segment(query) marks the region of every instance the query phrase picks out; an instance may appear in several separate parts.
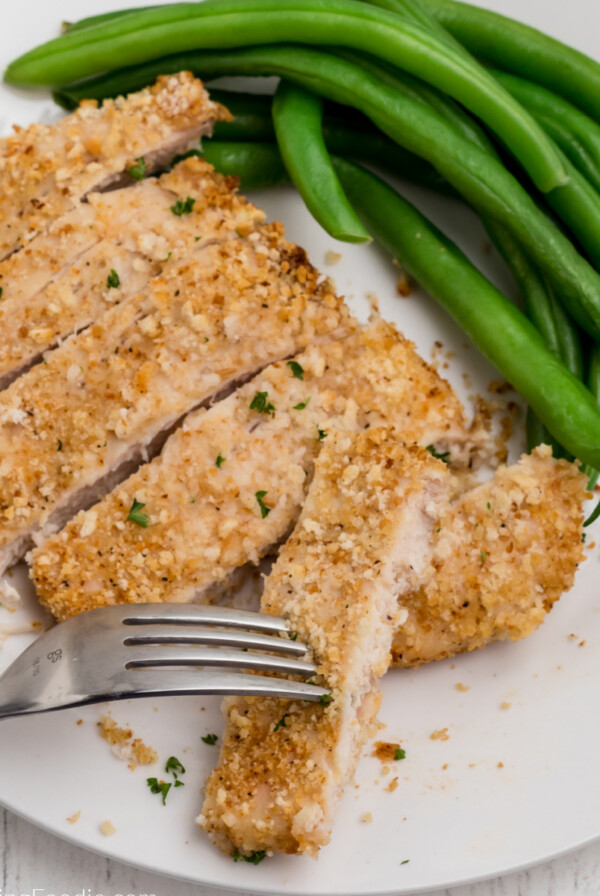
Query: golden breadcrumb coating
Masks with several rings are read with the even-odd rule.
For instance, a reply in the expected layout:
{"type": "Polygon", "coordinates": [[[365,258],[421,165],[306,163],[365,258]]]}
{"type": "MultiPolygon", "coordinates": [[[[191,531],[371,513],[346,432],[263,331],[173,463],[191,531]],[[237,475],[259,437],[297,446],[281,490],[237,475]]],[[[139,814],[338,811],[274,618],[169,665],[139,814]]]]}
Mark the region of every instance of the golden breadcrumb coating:
{"type": "Polygon", "coordinates": [[[449,471],[423,448],[401,444],[394,430],[378,428],[354,436],[333,432],[319,455],[312,484],[294,532],[283,547],[265,586],[260,608],[266,613],[285,617],[314,652],[318,682],[331,689],[331,702],[326,705],[269,698],[235,698],[225,702],[227,726],[218,766],[208,779],[204,805],[198,822],[225,851],[276,850],[314,855],[329,839],[335,811],[345,785],[352,779],[361,749],[369,733],[380,702],[379,681],[387,669],[392,635],[399,621],[397,597],[426,580],[431,571],[431,536],[435,522],[448,498],[449,471]]]}
{"type": "Polygon", "coordinates": [[[181,602],[210,597],[210,588],[226,582],[234,570],[249,561],[255,563],[287,534],[298,516],[312,474],[315,455],[333,430],[359,431],[385,423],[396,426],[404,441],[437,444],[460,462],[473,448],[472,434],[466,428],[462,407],[450,386],[416,354],[414,347],[390,324],[378,319],[340,341],[311,347],[294,362],[274,364],[210,410],[193,413],[169,439],[159,457],[136,472],[90,511],[79,513],[60,534],[47,540],[33,555],[32,576],[42,602],[59,620],[98,606],[127,602],[181,602]],[[134,499],[144,503],[150,521],[147,529],[123,523],[134,499]],[[270,513],[263,519],[255,494],[262,490],[270,513]],[[256,396],[264,396],[263,410],[256,406],[256,396]]]}
{"type": "Polygon", "coordinates": [[[431,581],[401,602],[408,613],[408,619],[395,636],[393,646],[393,665],[414,666],[485,646],[492,641],[525,638],[539,626],[555,601],[572,587],[577,566],[584,558],[582,539],[583,509],[587,479],[574,464],[553,458],[549,446],[541,446],[512,466],[499,468],[490,481],[466,493],[450,506],[439,522],[434,554],[436,572],[431,581]]]}
{"type": "Polygon", "coordinates": [[[215,120],[228,120],[231,116],[222,106],[210,100],[201,82],[186,72],[160,77],[154,86],[128,96],[105,101],[100,108],[95,101],[86,101],[74,112],[52,125],[34,124],[26,129],[15,127],[15,134],[0,141],[0,258],[23,246],[52,221],[71,209],[90,191],[110,185],[141,157],[149,170],[167,161],[178,152],[184,151],[204,133],[210,133],[215,120]]]}
{"type": "Polygon", "coordinates": [[[74,504],[86,503],[81,489],[98,487],[103,477],[143,453],[144,447],[185,413],[256,370],[317,340],[346,333],[351,323],[346,308],[308,263],[302,249],[285,241],[281,225],[272,224],[255,231],[246,239],[233,239],[199,248],[180,262],[167,263],[162,275],[153,279],[144,292],[107,311],[91,328],[69,339],[0,394],[0,556],[2,568],[22,554],[31,535],[44,526],[60,524],[65,514],[72,515],[74,504]]]}
{"type": "Polygon", "coordinates": [[[251,232],[265,217],[263,212],[236,193],[237,180],[219,175],[205,160],[193,157],[180,162],[172,172],[120,190],[90,194],[87,202],[63,217],[19,252],[0,262],[0,282],[3,286],[0,307],[0,384],[5,383],[63,337],[87,325],[108,308],[139,292],[149,280],[163,269],[166,262],[180,260],[191,250],[213,241],[251,232]],[[175,214],[179,200],[193,205],[185,214],[175,214]]]}

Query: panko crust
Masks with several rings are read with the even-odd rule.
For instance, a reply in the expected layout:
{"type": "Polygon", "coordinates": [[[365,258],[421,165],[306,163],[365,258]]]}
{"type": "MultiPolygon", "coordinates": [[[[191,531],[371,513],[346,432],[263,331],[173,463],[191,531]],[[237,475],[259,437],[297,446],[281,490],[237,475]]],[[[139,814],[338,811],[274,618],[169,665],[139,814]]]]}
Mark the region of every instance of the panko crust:
{"type": "Polygon", "coordinates": [[[462,495],[440,519],[434,551],[435,575],[430,582],[401,602],[408,614],[407,620],[395,636],[392,651],[392,664],[399,667],[415,666],[482,647],[495,640],[516,640],[528,636],[541,624],[555,602],[572,587],[577,568],[584,558],[582,538],[587,479],[575,464],[553,458],[549,446],[541,446],[512,466],[499,468],[491,480],[462,495]]]}
{"type": "Polygon", "coordinates": [[[313,651],[318,668],[317,681],[331,688],[332,701],[326,706],[266,698],[233,698],[225,702],[226,731],[218,765],[209,778],[199,823],[225,851],[275,850],[314,855],[329,839],[334,812],[344,787],[351,779],[379,705],[379,680],[388,667],[391,638],[397,619],[397,596],[430,575],[430,545],[434,522],[448,496],[449,471],[425,449],[400,443],[394,430],[380,428],[351,437],[343,433],[332,434],[319,455],[313,481],[295,530],[283,547],[265,586],[260,608],[264,613],[284,616],[313,651]]]}
{"type": "Polygon", "coordinates": [[[159,457],[136,472],[90,511],[80,513],[58,534],[33,553],[32,576],[42,601],[59,620],[98,606],[129,602],[183,602],[209,596],[212,585],[225,583],[234,570],[246,562],[256,563],[287,534],[298,517],[313,471],[315,457],[323,443],[318,434],[341,430],[356,432],[382,425],[395,426],[403,441],[442,445],[459,462],[475,444],[464,420],[463,409],[451,387],[417,355],[413,345],[390,324],[378,319],[343,339],[312,346],[295,359],[303,371],[301,380],[288,363],[275,363],[210,410],[189,415],[182,428],[171,436],[159,457]],[[147,529],[122,524],[134,499],[144,502],[151,522],[147,529]],[[250,406],[258,393],[266,393],[273,412],[261,413],[250,406]],[[254,493],[264,491],[269,514],[263,519],[254,493]]]}
{"type": "Polygon", "coordinates": [[[25,129],[16,127],[13,135],[0,140],[0,258],[23,246],[51,222],[68,211],[91,190],[109,185],[140,157],[147,159],[148,169],[184,150],[203,133],[210,132],[215,121],[227,120],[231,117],[225,108],[211,101],[201,82],[187,72],[160,77],[154,85],[129,96],[106,101],[99,107],[95,101],[84,101],[76,111],[51,125],[35,123],[25,129]]]}

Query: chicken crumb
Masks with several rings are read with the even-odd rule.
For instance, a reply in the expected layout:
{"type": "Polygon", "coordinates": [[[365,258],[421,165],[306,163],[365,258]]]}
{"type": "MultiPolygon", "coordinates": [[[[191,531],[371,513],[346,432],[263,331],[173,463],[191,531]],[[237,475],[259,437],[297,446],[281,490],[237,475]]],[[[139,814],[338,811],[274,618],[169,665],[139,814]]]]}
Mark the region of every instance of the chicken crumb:
{"type": "Polygon", "coordinates": [[[409,277],[405,271],[402,271],[397,281],[397,286],[396,286],[398,294],[399,295],[405,298],[409,297],[412,294],[413,288],[411,281],[409,277]]]}
{"type": "Polygon", "coordinates": [[[381,761],[384,765],[384,768],[381,773],[386,774],[385,767],[389,773],[389,767],[385,766],[389,762],[395,760],[398,753],[401,750],[400,743],[377,741],[374,745],[373,750],[371,755],[381,761]]]}
{"type": "Polygon", "coordinates": [[[470,690],[470,686],[465,685],[459,682],[455,684],[455,689],[460,692],[466,692],[470,690]]]}
{"type": "Polygon", "coordinates": [[[100,825],[100,832],[105,836],[111,836],[116,833],[116,829],[113,824],[110,820],[104,820],[100,825]]]}
{"type": "Polygon", "coordinates": [[[325,254],[325,263],[329,265],[334,265],[339,263],[342,258],[342,254],[333,250],[328,250],[325,254]]]}
{"type": "Polygon", "coordinates": [[[76,723],[77,726],[81,726],[83,723],[83,719],[78,719],[76,723]]]}
{"type": "Polygon", "coordinates": [[[373,822],[373,817],[371,812],[366,812],[361,816],[360,820],[362,823],[369,824],[373,822]]]}
{"type": "Polygon", "coordinates": [[[430,734],[430,740],[436,740],[447,741],[449,738],[448,729],[447,727],[435,730],[430,734]]]}
{"type": "Polygon", "coordinates": [[[72,816],[66,818],[66,821],[71,824],[75,824],[79,819],[81,815],[81,810],[76,811],[72,816]]]}
{"type": "Polygon", "coordinates": [[[506,710],[510,708],[512,704],[510,703],[512,702],[504,701],[500,704],[500,708],[503,710],[506,710]]]}
{"type": "Polygon", "coordinates": [[[109,742],[115,755],[119,758],[129,762],[129,767],[132,771],[139,765],[150,765],[158,760],[158,754],[153,748],[148,746],[139,738],[134,738],[132,730],[118,727],[115,720],[109,716],[102,716],[97,724],[99,729],[100,736],[109,742]]]}
{"type": "Polygon", "coordinates": [[[502,762],[498,762],[497,765],[498,768],[500,769],[504,768],[504,763],[502,762]]]}
{"type": "Polygon", "coordinates": [[[398,777],[394,777],[390,782],[387,788],[388,792],[393,792],[397,789],[399,780],[398,777]]]}

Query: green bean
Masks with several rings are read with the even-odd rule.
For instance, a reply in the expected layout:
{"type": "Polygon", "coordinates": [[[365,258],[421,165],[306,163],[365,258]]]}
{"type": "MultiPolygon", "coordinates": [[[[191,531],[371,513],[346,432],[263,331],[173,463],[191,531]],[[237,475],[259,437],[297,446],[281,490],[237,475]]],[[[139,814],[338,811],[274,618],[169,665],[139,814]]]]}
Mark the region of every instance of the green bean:
{"type": "Polygon", "coordinates": [[[600,192],[600,125],[573,105],[537,84],[499,70],[491,69],[493,75],[537,120],[592,185],[600,192]]]}
{"type": "Polygon", "coordinates": [[[70,32],[27,53],[9,65],[4,76],[7,82],[21,85],[62,84],[112,68],[126,58],[134,65],[164,54],[196,49],[222,49],[293,40],[308,44],[344,46],[371,53],[405,69],[453,96],[478,116],[496,133],[519,160],[540,189],[546,192],[566,181],[566,173],[541,128],[499,84],[473,60],[427,29],[391,12],[351,0],[207,0],[201,3],[175,4],[130,14],[78,31],[70,32]]]}
{"type": "Polygon", "coordinates": [[[456,247],[413,207],[376,176],[341,159],[335,159],[335,165],[346,193],[370,232],[452,316],[479,349],[520,393],[558,441],[575,456],[596,467],[600,466],[600,413],[592,395],[548,349],[533,326],[468,260],[456,247]]]}
{"type": "MultiPolygon", "coordinates": [[[[430,162],[437,170],[482,216],[492,218],[506,227],[520,243],[538,267],[548,275],[574,318],[593,336],[600,339],[600,277],[563,234],[553,225],[512,175],[495,158],[457,133],[454,127],[429,107],[404,96],[355,64],[323,52],[294,45],[190,54],[156,61],[153,71],[145,66],[144,74],[150,82],[153,74],[189,68],[206,80],[223,75],[279,75],[331,100],[360,109],[386,134],[406,149],[430,162]]],[[[126,83],[129,73],[112,76],[112,85],[126,83]]],[[[141,74],[134,70],[132,74],[134,81],[141,74]]],[[[98,81],[90,90],[98,90],[98,81]]],[[[100,90],[107,85],[103,78],[100,90]]]]}
{"type": "MultiPolygon", "coordinates": [[[[588,373],[588,387],[595,398],[598,405],[600,406],[600,346],[594,346],[591,353],[590,357],[588,373]]],[[[600,475],[599,471],[590,468],[588,464],[584,470],[589,477],[588,490],[593,491],[600,475]]]]}
{"type": "Polygon", "coordinates": [[[600,195],[564,154],[563,161],[569,173],[569,183],[564,186],[558,188],[546,197],[549,204],[560,217],[577,239],[597,271],[600,271],[600,195]]]}
{"type": "Polygon", "coordinates": [[[272,110],[274,127],[280,152],[291,179],[314,218],[335,239],[358,243],[367,242],[371,239],[345,196],[327,150],[322,131],[323,103],[320,98],[295,85],[281,80],[274,97],[272,110]]]}
{"type": "Polygon", "coordinates": [[[233,121],[217,122],[214,127],[212,136],[217,140],[230,141],[238,140],[264,142],[274,140],[274,132],[271,116],[272,95],[242,93],[214,88],[210,92],[211,99],[222,104],[231,112],[234,117],[233,121]]]}
{"type": "Polygon", "coordinates": [[[250,143],[234,142],[221,142],[208,140],[203,143],[201,154],[220,172],[227,175],[240,176],[241,186],[244,190],[263,189],[289,184],[290,179],[278,149],[274,143],[254,142],[250,143]]]}
{"type": "Polygon", "coordinates": [[[542,33],[536,29],[489,10],[454,0],[420,0],[423,4],[454,37],[475,56],[498,67],[543,85],[553,92],[565,98],[594,118],[600,121],[600,65],[584,54],[542,33]]]}
{"type": "Polygon", "coordinates": [[[86,17],[73,22],[68,22],[64,23],[63,33],[69,33],[83,30],[92,27],[116,20],[132,13],[137,13],[155,8],[157,6],[147,6],[143,7],[134,7],[112,11],[86,17]]]}

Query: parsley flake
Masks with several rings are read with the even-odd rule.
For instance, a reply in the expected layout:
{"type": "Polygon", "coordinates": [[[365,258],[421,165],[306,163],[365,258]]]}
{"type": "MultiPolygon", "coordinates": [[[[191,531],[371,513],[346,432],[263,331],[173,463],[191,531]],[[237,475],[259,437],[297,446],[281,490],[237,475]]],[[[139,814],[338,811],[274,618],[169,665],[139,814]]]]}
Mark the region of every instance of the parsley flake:
{"type": "Polygon", "coordinates": [[[433,457],[440,460],[445,463],[450,463],[449,459],[450,457],[450,452],[448,451],[440,453],[437,451],[433,445],[427,445],[426,449],[433,457]]]}
{"type": "Polygon", "coordinates": [[[402,760],[406,758],[406,751],[402,748],[398,747],[395,751],[394,756],[394,760],[397,761],[402,760]]]}
{"type": "Polygon", "coordinates": [[[306,408],[309,403],[311,399],[309,396],[305,401],[298,404],[294,406],[293,407],[294,410],[302,410],[306,408]]]}
{"type": "Polygon", "coordinates": [[[215,461],[215,466],[220,469],[223,463],[224,463],[226,459],[219,453],[215,461]]]}
{"type": "Polygon", "coordinates": [[[294,377],[302,381],[304,377],[304,369],[297,361],[291,360],[287,362],[288,367],[289,366],[294,377]]]}
{"type": "Polygon", "coordinates": [[[143,528],[147,528],[149,523],[149,519],[148,515],[140,512],[146,505],[138,501],[135,497],[129,511],[127,519],[135,523],[143,528]]]}
{"type": "Polygon", "coordinates": [[[281,728],[287,727],[285,719],[290,716],[290,713],[285,713],[282,717],[276,724],[274,727],[273,732],[274,733],[278,731],[281,728]]]}
{"type": "Polygon", "coordinates": [[[325,439],[327,435],[327,431],[322,430],[317,424],[318,440],[323,440],[325,439]]]}
{"type": "Polygon", "coordinates": [[[176,780],[180,774],[185,774],[185,769],[180,761],[176,757],[172,756],[167,760],[165,767],[165,772],[171,773],[176,780]]]}
{"type": "Polygon", "coordinates": [[[217,735],[212,733],[202,737],[201,740],[206,744],[211,746],[216,744],[218,739],[217,735]]]}
{"type": "Polygon", "coordinates": [[[62,443],[61,439],[57,439],[57,452],[61,452],[63,447],[63,443],[62,443]]]}
{"type": "Polygon", "coordinates": [[[266,850],[255,850],[247,855],[242,854],[236,847],[232,856],[234,862],[242,861],[256,865],[258,865],[266,856],[266,850]]]}
{"type": "Polygon", "coordinates": [[[145,177],[147,169],[146,163],[144,157],[140,157],[136,159],[136,164],[129,167],[128,172],[131,177],[135,180],[141,180],[145,177]]]}
{"type": "Polygon", "coordinates": [[[333,700],[333,695],[330,691],[330,693],[324,694],[320,696],[320,703],[325,706],[330,704],[333,700]]]}
{"type": "Polygon", "coordinates": [[[593,523],[597,519],[600,514],[600,501],[598,503],[588,518],[584,521],[583,526],[586,527],[593,523]]]}
{"type": "Polygon", "coordinates": [[[491,510],[491,503],[489,502],[488,501],[486,505],[488,510],[491,510]]]}
{"type": "Polygon", "coordinates": [[[170,782],[159,781],[156,777],[147,778],[147,784],[153,794],[162,794],[162,804],[165,806],[167,795],[172,786],[170,782]]]}
{"type": "Polygon", "coordinates": [[[3,293],[3,289],[4,288],[0,287],[0,300],[2,299],[3,293]]]}
{"type": "Polygon", "coordinates": [[[268,392],[257,392],[249,405],[250,410],[255,410],[260,413],[270,414],[274,416],[275,412],[275,407],[272,403],[268,401],[268,392]]]}
{"type": "Polygon", "coordinates": [[[485,551],[483,549],[480,554],[481,564],[482,565],[485,563],[486,557],[487,556],[485,551]]]}
{"type": "Polygon", "coordinates": [[[180,216],[191,213],[195,204],[196,200],[189,196],[184,200],[178,199],[175,204],[170,207],[170,211],[177,216],[180,216]]]}
{"type": "Polygon", "coordinates": [[[409,863],[410,860],[408,859],[406,859],[402,861],[399,863],[402,865],[409,863]]]}
{"type": "Polygon", "coordinates": [[[271,508],[267,507],[262,499],[267,495],[267,490],[256,491],[255,496],[261,511],[261,516],[263,519],[266,518],[271,511],[271,508]]]}
{"type": "Polygon", "coordinates": [[[108,289],[117,288],[120,286],[120,279],[118,273],[112,268],[107,278],[106,284],[108,289]]]}
{"type": "Polygon", "coordinates": [[[289,635],[289,639],[293,641],[296,641],[298,637],[298,631],[295,631],[289,635]]]}

